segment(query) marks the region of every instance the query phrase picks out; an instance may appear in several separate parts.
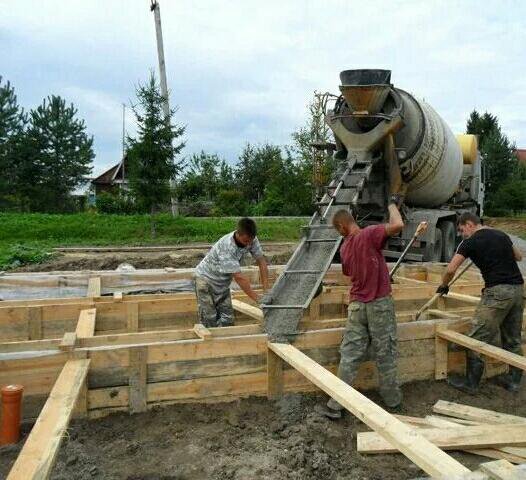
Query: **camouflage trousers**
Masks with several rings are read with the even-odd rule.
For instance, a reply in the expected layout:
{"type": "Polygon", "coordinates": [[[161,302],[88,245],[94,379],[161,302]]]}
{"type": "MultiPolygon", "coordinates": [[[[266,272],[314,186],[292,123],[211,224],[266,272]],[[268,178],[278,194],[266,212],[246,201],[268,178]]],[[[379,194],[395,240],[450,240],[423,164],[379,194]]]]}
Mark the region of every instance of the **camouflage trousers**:
{"type": "Polygon", "coordinates": [[[219,290],[210,285],[203,277],[195,276],[195,290],[197,299],[198,317],[200,323],[207,327],[219,327],[230,326],[234,324],[234,313],[231,300],[231,296],[229,287],[219,290]]]}
{"type": "MultiPolygon", "coordinates": [[[[350,385],[354,382],[360,366],[370,351],[375,358],[379,376],[379,390],[385,404],[390,407],[396,406],[403,400],[397,377],[397,349],[396,322],[393,299],[389,296],[366,303],[354,301],[349,305],[347,323],[340,349],[341,358],[338,370],[338,377],[350,385]]],[[[343,408],[339,403],[330,398],[328,405],[331,409],[339,410],[343,408]]]]}
{"type": "MultiPolygon", "coordinates": [[[[474,324],[468,335],[473,338],[490,344],[495,342],[499,335],[502,348],[519,355],[523,355],[521,343],[521,335],[524,306],[524,290],[523,285],[514,285],[500,284],[483,290],[480,303],[477,307],[474,317],[474,324]]],[[[480,354],[471,350],[467,350],[467,355],[473,358],[480,358],[480,354]]]]}

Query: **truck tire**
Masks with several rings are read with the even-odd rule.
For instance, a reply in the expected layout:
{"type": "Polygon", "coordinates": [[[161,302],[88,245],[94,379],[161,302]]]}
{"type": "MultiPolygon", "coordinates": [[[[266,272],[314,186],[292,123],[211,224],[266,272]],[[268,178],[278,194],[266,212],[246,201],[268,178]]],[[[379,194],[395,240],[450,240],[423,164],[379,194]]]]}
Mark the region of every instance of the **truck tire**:
{"type": "Polygon", "coordinates": [[[442,257],[443,243],[443,234],[441,229],[437,227],[435,230],[435,234],[434,243],[427,246],[424,261],[431,262],[440,262],[442,257]]]}
{"type": "Polygon", "coordinates": [[[442,250],[441,261],[444,262],[449,263],[455,253],[456,245],[456,232],[454,223],[450,221],[444,221],[439,224],[438,227],[442,233],[442,250]]]}

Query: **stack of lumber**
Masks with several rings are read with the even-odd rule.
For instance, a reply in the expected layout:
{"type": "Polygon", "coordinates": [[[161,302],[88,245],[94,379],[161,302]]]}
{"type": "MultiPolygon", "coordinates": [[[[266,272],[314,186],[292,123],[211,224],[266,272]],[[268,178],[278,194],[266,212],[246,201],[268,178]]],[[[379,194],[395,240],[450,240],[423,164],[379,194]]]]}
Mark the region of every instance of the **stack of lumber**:
{"type": "MultiPolygon", "coordinates": [[[[417,429],[420,434],[444,450],[459,450],[482,456],[506,461],[515,464],[526,464],[526,418],[522,417],[440,400],[433,407],[433,414],[423,418],[398,415],[399,420],[417,429]]],[[[357,451],[363,453],[393,453],[398,452],[397,448],[375,432],[358,433],[357,442],[357,451]]],[[[523,477],[526,478],[526,470],[523,477]]]]}

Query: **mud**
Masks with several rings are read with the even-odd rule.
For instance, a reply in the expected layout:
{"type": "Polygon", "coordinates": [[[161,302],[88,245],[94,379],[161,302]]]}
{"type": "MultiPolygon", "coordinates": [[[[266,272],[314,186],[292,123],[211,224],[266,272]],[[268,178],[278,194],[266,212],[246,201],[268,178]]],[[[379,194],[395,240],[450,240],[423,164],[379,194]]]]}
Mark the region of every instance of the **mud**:
{"type": "MultiPolygon", "coordinates": [[[[361,455],[356,452],[356,433],[369,429],[349,413],[342,421],[331,421],[319,416],[314,409],[316,404],[327,400],[323,395],[289,395],[279,401],[270,402],[262,398],[251,398],[230,403],[174,405],[131,416],[123,413],[96,420],[77,420],[72,422],[63,441],[51,479],[56,480],[76,479],[127,480],[195,480],[200,479],[223,480],[269,479],[322,480],[401,480],[419,477],[423,473],[401,454],[377,455],[361,455]]],[[[484,384],[479,395],[471,396],[456,392],[443,382],[419,382],[403,386],[405,401],[400,413],[417,416],[430,415],[433,404],[440,399],[526,416],[526,393],[524,387],[520,395],[513,395],[489,383],[484,384]]],[[[20,449],[16,446],[0,448],[0,478],[5,478],[20,449]]],[[[451,452],[454,457],[471,469],[487,459],[463,453],[451,452]]],[[[373,401],[379,402],[379,396],[372,391],[368,395],[373,401]]]]}
{"type": "MultiPolygon", "coordinates": [[[[41,272],[87,270],[113,270],[123,263],[129,263],[137,269],[166,268],[194,268],[207,253],[207,249],[193,249],[190,245],[189,249],[158,252],[111,252],[103,253],[99,252],[73,253],[56,253],[49,261],[39,264],[33,264],[11,270],[9,272],[41,272]]],[[[276,245],[268,244],[263,247],[269,263],[277,265],[286,263],[295,249],[295,245],[276,245]]],[[[249,254],[243,261],[243,265],[253,265],[252,259],[249,254]]]]}

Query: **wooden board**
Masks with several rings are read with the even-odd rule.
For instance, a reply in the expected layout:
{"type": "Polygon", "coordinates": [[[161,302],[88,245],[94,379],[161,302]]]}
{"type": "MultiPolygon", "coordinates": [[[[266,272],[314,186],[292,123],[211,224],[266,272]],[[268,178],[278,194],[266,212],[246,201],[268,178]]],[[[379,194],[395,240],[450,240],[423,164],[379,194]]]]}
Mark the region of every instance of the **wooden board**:
{"type": "Polygon", "coordinates": [[[505,460],[497,460],[499,461],[485,463],[480,465],[480,470],[485,473],[489,475],[491,479],[500,480],[526,480],[526,471],[520,471],[509,462],[505,460]]]}
{"type": "Polygon", "coordinates": [[[526,424],[526,418],[518,416],[493,411],[447,401],[439,400],[433,407],[433,412],[440,414],[462,419],[474,421],[489,424],[512,424],[517,423],[522,424],[526,424]]]}
{"type": "MultiPolygon", "coordinates": [[[[455,428],[439,429],[426,429],[421,431],[421,434],[435,445],[445,450],[453,450],[475,448],[482,448],[511,445],[526,445],[526,429],[523,425],[517,424],[503,425],[496,427],[491,425],[469,426],[455,428]]],[[[358,433],[357,446],[358,452],[367,453],[390,453],[395,452],[399,449],[376,432],[358,433]]]]}
{"type": "Polygon", "coordinates": [[[235,311],[242,313],[254,319],[259,321],[263,321],[263,313],[261,309],[240,300],[232,299],[232,306],[235,311]]]}
{"type": "Polygon", "coordinates": [[[468,469],[425,439],[418,431],[407,426],[363,395],[315,362],[291,345],[270,343],[269,348],[361,420],[382,435],[382,437],[388,444],[392,443],[401,452],[417,465],[430,475],[438,477],[448,476],[452,477],[468,473],[468,469]]]}
{"type": "Polygon", "coordinates": [[[84,359],[82,360],[69,360],[65,365],[51,392],[47,401],[8,476],[7,480],[36,480],[47,479],[50,474],[63,437],[88,371],[90,360],[84,359]]]}
{"type": "Polygon", "coordinates": [[[88,285],[87,292],[86,296],[90,298],[97,297],[101,296],[101,278],[99,277],[91,277],[88,281],[88,285]]]}
{"type": "Polygon", "coordinates": [[[78,321],[77,325],[76,332],[77,339],[81,339],[86,338],[93,337],[95,332],[96,312],[95,308],[91,309],[81,310],[78,321]]]}
{"type": "Polygon", "coordinates": [[[526,357],[518,355],[500,348],[472,338],[454,331],[446,330],[439,330],[436,335],[443,339],[463,346],[477,352],[521,369],[526,371],[526,357]]]}

